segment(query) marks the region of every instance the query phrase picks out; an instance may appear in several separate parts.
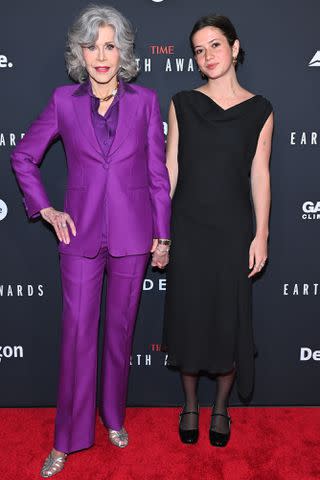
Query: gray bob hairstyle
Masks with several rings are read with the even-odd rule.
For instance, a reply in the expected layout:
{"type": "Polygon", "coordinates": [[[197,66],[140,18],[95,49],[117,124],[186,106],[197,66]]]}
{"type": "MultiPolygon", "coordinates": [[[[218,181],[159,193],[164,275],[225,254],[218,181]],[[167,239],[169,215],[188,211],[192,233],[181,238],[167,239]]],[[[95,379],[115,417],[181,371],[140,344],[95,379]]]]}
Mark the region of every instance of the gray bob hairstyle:
{"type": "Polygon", "coordinates": [[[68,73],[73,80],[81,83],[87,80],[88,76],[83,60],[82,47],[94,44],[98,36],[98,31],[100,27],[107,25],[111,26],[115,32],[115,46],[119,49],[121,67],[118,75],[125,81],[129,81],[137,75],[138,69],[134,54],[134,31],[129,21],[118,11],[114,8],[108,6],[90,5],[82,11],[71,27],[68,33],[65,56],[66,64],[68,73]]]}

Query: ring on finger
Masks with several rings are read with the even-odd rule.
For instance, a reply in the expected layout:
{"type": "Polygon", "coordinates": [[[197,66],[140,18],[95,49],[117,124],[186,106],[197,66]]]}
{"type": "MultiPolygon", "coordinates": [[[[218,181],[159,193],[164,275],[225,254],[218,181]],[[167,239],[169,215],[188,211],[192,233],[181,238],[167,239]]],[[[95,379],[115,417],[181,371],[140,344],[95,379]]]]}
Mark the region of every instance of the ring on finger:
{"type": "Polygon", "coordinates": [[[66,228],[67,224],[66,226],[66,223],[61,223],[61,227],[64,228],[66,228]]]}

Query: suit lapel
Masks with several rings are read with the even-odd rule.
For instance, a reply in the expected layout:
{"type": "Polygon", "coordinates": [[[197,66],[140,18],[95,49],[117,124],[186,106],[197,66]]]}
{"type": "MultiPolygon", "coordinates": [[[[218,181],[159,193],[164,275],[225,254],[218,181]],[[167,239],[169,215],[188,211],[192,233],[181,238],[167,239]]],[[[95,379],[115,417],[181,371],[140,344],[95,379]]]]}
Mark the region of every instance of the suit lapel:
{"type": "Polygon", "coordinates": [[[73,105],[78,125],[83,135],[99,155],[99,160],[104,161],[103,157],[103,153],[97,140],[94,130],[92,122],[91,107],[91,97],[85,93],[85,95],[77,94],[79,90],[83,89],[83,85],[80,85],[79,89],[75,91],[72,97],[73,105]]]}
{"type": "Polygon", "coordinates": [[[113,155],[117,151],[128,135],[131,129],[134,124],[134,120],[135,116],[138,106],[138,97],[134,90],[131,89],[130,85],[128,85],[123,82],[123,92],[119,100],[119,111],[118,122],[114,139],[109,152],[109,156],[113,155]]]}
{"type": "MultiPolygon", "coordinates": [[[[118,122],[114,139],[110,148],[109,157],[117,151],[128,135],[134,123],[135,116],[138,106],[138,96],[135,91],[131,89],[131,87],[123,82],[123,91],[119,100],[119,109],[118,122]]],[[[83,135],[99,155],[99,160],[103,162],[105,161],[104,156],[96,137],[93,126],[91,111],[91,99],[89,94],[83,94],[83,90],[87,87],[83,83],[73,94],[72,98],[74,110],[78,125],[83,135]]]]}

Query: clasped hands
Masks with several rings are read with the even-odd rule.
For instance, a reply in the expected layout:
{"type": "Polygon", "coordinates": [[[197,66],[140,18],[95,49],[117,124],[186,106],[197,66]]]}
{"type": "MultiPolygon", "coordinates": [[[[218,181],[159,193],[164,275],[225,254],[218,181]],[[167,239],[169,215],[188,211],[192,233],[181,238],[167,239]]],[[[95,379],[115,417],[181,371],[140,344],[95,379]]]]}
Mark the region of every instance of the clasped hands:
{"type": "Polygon", "coordinates": [[[165,244],[163,244],[161,239],[153,239],[153,242],[151,250],[152,256],[151,266],[156,267],[163,269],[169,262],[169,249],[170,249],[169,245],[165,244]]]}

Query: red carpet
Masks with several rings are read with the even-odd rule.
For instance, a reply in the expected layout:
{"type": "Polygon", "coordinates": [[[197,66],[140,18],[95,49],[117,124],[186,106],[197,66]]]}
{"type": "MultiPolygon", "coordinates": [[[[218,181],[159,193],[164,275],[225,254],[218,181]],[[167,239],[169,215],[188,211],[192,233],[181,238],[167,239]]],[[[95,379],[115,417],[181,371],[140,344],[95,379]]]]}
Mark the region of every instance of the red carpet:
{"type": "MultiPolygon", "coordinates": [[[[208,408],[203,408],[201,412],[199,443],[195,445],[184,445],[180,443],[177,433],[177,422],[178,408],[128,408],[126,424],[130,437],[130,445],[125,449],[121,450],[108,443],[104,427],[97,420],[96,442],[93,448],[69,456],[64,471],[55,477],[60,480],[224,480],[320,480],[320,408],[231,408],[230,412],[233,420],[231,441],[225,449],[218,449],[210,446],[207,434],[210,412],[208,408]]],[[[39,472],[44,458],[51,448],[53,435],[54,409],[36,409],[0,409],[0,480],[28,480],[40,478],[39,472]]]]}

